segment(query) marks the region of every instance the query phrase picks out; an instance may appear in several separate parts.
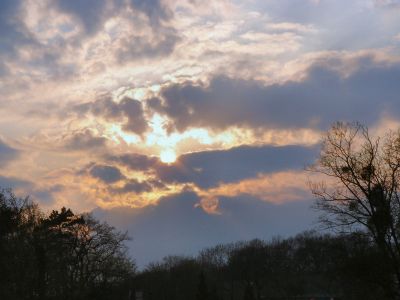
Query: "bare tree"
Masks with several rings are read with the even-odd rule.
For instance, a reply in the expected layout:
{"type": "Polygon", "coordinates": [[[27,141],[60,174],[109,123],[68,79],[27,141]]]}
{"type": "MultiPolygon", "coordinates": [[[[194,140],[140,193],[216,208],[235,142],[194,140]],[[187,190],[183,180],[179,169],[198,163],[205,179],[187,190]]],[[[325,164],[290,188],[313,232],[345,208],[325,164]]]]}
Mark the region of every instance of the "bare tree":
{"type": "Polygon", "coordinates": [[[400,222],[400,132],[389,132],[383,137],[373,137],[365,126],[356,123],[352,124],[336,123],[325,136],[319,159],[310,169],[315,172],[325,175],[326,181],[310,183],[312,192],[317,198],[315,207],[323,212],[321,220],[330,227],[350,230],[359,229],[365,229],[390,262],[397,281],[397,287],[400,287],[400,246],[399,242],[400,222]]]}
{"type": "Polygon", "coordinates": [[[39,246],[45,244],[47,247],[47,264],[52,263],[52,267],[47,270],[53,280],[53,284],[47,284],[54,289],[65,289],[57,293],[65,295],[69,293],[74,293],[77,295],[69,297],[77,297],[85,292],[89,292],[95,288],[112,286],[115,283],[119,283],[133,274],[135,268],[133,263],[128,257],[126,253],[127,248],[124,243],[128,238],[127,234],[118,232],[112,227],[106,223],[101,223],[93,218],[90,214],[81,214],[75,215],[70,209],[62,208],[60,212],[54,210],[47,219],[43,220],[42,232],[39,246]]]}

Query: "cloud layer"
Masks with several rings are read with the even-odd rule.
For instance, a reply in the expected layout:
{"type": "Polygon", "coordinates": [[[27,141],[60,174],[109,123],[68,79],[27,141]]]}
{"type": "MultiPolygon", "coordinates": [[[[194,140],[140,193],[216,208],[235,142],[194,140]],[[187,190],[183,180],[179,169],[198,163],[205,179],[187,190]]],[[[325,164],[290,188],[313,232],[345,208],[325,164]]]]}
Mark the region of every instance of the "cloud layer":
{"type": "Polygon", "coordinates": [[[374,134],[399,127],[400,29],[399,1],[358,0],[354,1],[307,0],[203,1],[183,0],[58,0],[54,1],[2,0],[0,6],[0,187],[13,187],[20,196],[28,194],[47,209],[67,206],[77,210],[93,210],[119,226],[130,229],[143,262],[179,248],[190,254],[200,247],[221,241],[292,233],[305,227],[312,216],[305,211],[311,200],[307,184],[310,175],[303,168],[317,158],[321,136],[336,121],[359,121],[369,126],[374,134]],[[156,243],[149,238],[158,231],[160,243],[156,243]],[[145,256],[153,248],[161,250],[145,256]]]}
{"type": "Polygon", "coordinates": [[[304,75],[304,79],[299,81],[288,81],[284,83],[265,86],[262,82],[222,77],[214,77],[207,86],[199,85],[188,82],[170,86],[162,90],[162,99],[151,99],[149,103],[154,110],[169,117],[173,126],[181,132],[193,127],[209,128],[213,130],[223,130],[232,126],[252,128],[313,128],[325,130],[334,122],[340,120],[358,120],[370,124],[377,122],[383,113],[388,112],[398,115],[399,100],[397,96],[400,90],[397,80],[400,75],[400,64],[389,65],[373,62],[373,57],[363,56],[348,62],[339,60],[327,61],[324,65],[316,63],[310,66],[304,75]],[[345,63],[351,63],[355,66],[355,70],[350,70],[350,74],[343,74],[346,70],[345,63]]]}
{"type": "Polygon", "coordinates": [[[19,152],[15,149],[8,145],[3,141],[0,138],[0,167],[3,167],[8,163],[13,160],[17,158],[19,152]]]}

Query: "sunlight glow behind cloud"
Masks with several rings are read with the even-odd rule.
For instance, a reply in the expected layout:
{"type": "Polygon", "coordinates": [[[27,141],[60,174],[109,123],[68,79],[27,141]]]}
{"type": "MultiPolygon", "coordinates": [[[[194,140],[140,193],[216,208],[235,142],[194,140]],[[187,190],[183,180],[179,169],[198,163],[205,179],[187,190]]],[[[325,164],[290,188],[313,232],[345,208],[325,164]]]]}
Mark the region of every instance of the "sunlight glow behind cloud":
{"type": "Polygon", "coordinates": [[[205,153],[211,157],[220,151],[235,152],[237,147],[289,146],[312,147],[319,144],[321,135],[331,123],[338,120],[363,122],[379,132],[398,123],[398,77],[400,73],[399,42],[399,7],[397,1],[315,1],[307,0],[229,1],[179,1],[171,0],[149,1],[98,1],[94,7],[77,1],[60,0],[56,1],[0,1],[0,88],[2,92],[0,115],[0,162],[7,160],[0,174],[3,183],[39,199],[47,199],[44,204],[48,209],[63,205],[86,209],[124,205],[136,207],[156,204],[163,197],[193,189],[202,199],[199,205],[212,214],[217,211],[216,198],[249,195],[263,201],[278,203],[303,200],[309,197],[304,186],[304,175],[298,165],[269,174],[262,172],[231,182],[227,179],[232,166],[237,166],[236,171],[245,173],[253,158],[239,155],[243,165],[239,168],[236,161],[227,162],[217,174],[204,174],[209,166],[194,159],[205,153]],[[114,182],[105,182],[93,177],[89,170],[95,165],[106,166],[104,173],[118,168],[122,178],[114,182]],[[214,176],[221,181],[209,188],[198,185],[200,179],[214,176]],[[163,172],[174,172],[175,181],[162,179],[163,172]],[[183,165],[182,161],[196,165],[183,165]]]}

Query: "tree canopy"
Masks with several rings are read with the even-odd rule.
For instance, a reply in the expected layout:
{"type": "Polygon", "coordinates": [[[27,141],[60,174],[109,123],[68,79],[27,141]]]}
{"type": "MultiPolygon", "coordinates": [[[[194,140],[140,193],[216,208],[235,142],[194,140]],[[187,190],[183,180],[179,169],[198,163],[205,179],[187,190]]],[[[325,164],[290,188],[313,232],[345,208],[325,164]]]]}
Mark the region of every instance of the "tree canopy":
{"type": "Polygon", "coordinates": [[[27,199],[17,198],[11,191],[1,190],[0,196],[0,299],[111,299],[109,292],[113,291],[112,299],[118,299],[118,293],[126,294],[121,287],[133,274],[136,268],[133,262],[126,254],[126,248],[124,244],[128,237],[125,233],[118,232],[108,224],[97,221],[89,214],[75,214],[69,209],[63,207],[60,211],[54,210],[48,216],[40,211],[39,207],[27,199]]]}

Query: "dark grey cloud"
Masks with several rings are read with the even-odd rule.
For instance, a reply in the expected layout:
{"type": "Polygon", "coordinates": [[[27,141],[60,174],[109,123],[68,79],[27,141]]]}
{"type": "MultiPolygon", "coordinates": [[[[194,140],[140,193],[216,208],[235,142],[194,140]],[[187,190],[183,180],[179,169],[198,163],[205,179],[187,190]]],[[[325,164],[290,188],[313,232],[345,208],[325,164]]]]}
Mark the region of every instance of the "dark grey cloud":
{"type": "Polygon", "coordinates": [[[91,113],[96,116],[102,116],[107,119],[117,119],[121,117],[121,110],[118,103],[112,100],[111,97],[106,96],[98,99],[92,102],[88,102],[81,104],[75,105],[73,108],[74,111],[80,115],[83,115],[87,113],[91,113]]]}
{"type": "Polygon", "coordinates": [[[87,33],[91,34],[95,33],[102,28],[104,22],[107,18],[112,16],[106,16],[106,10],[105,12],[107,1],[105,0],[87,0],[83,1],[79,0],[56,0],[55,4],[57,8],[64,12],[72,15],[78,19],[82,24],[87,33]]]}
{"type": "Polygon", "coordinates": [[[140,194],[146,192],[150,192],[154,190],[155,189],[165,189],[166,187],[161,181],[152,179],[149,180],[139,181],[135,179],[128,179],[121,188],[114,188],[110,191],[113,193],[131,193],[140,194]]]}
{"type": "MultiPolygon", "coordinates": [[[[214,187],[221,183],[237,182],[244,179],[256,177],[260,173],[270,173],[281,171],[301,169],[314,161],[317,156],[319,149],[318,147],[296,146],[288,146],[280,147],[279,146],[242,146],[224,150],[218,150],[198,152],[185,154],[180,156],[174,164],[164,164],[157,158],[139,154],[109,155],[105,156],[105,160],[110,163],[114,163],[135,171],[142,171],[152,175],[158,180],[164,184],[173,183],[193,183],[202,188],[207,188],[214,187]]],[[[160,184],[159,188],[163,188],[160,184]]]]}
{"type": "Polygon", "coordinates": [[[279,205],[263,202],[258,199],[245,196],[230,198],[220,198],[220,215],[211,215],[204,212],[202,208],[196,206],[200,200],[196,194],[190,191],[179,194],[162,198],[157,205],[152,205],[137,209],[124,207],[110,210],[95,209],[95,216],[105,220],[122,230],[128,230],[132,240],[129,245],[133,256],[141,268],[149,262],[160,259],[164,256],[176,254],[193,255],[203,248],[222,243],[227,243],[242,240],[247,240],[255,238],[268,239],[278,235],[289,236],[313,227],[313,223],[316,219],[315,212],[309,209],[312,201],[295,202],[279,205]]]}
{"type": "Polygon", "coordinates": [[[123,127],[124,130],[140,134],[144,133],[148,127],[146,119],[144,118],[144,114],[142,104],[140,101],[132,99],[125,97],[119,104],[121,110],[128,120],[123,127]]]}
{"type": "Polygon", "coordinates": [[[359,68],[346,78],[333,68],[341,64],[344,69],[346,62],[338,59],[312,65],[309,69],[304,80],[299,82],[290,81],[285,83],[265,86],[260,82],[252,80],[235,79],[224,77],[214,77],[208,86],[197,85],[193,83],[176,84],[163,89],[161,93],[162,100],[153,99],[147,103],[155,110],[166,115],[172,120],[172,124],[177,130],[182,131],[191,127],[203,127],[220,130],[233,126],[252,128],[308,128],[327,129],[335,120],[352,121],[356,120],[366,124],[376,122],[384,111],[391,112],[396,117],[400,111],[400,87],[398,83],[400,76],[400,64],[375,63],[372,58],[365,56],[351,62],[359,68]]]}
{"type": "Polygon", "coordinates": [[[152,23],[158,25],[161,20],[166,20],[172,17],[172,13],[164,4],[163,6],[162,0],[130,0],[130,2],[131,6],[135,9],[137,9],[145,13],[149,18],[152,23]]]}
{"type": "Polygon", "coordinates": [[[22,0],[1,0],[0,3],[0,54],[4,54],[6,58],[15,57],[17,52],[17,47],[27,44],[36,44],[36,41],[21,20],[21,8],[22,0]]]}
{"type": "Polygon", "coordinates": [[[91,130],[87,129],[78,132],[74,132],[67,136],[63,140],[63,146],[68,150],[91,150],[100,149],[106,146],[107,139],[103,137],[95,136],[91,130]]]}
{"type": "Polygon", "coordinates": [[[15,177],[11,177],[5,176],[0,175],[0,189],[11,189],[17,192],[17,196],[24,198],[27,197],[36,202],[47,205],[54,203],[54,193],[61,191],[65,188],[63,185],[59,184],[47,187],[40,187],[33,182],[15,177]]]}
{"type": "Polygon", "coordinates": [[[129,193],[140,194],[155,190],[168,190],[166,184],[159,179],[152,176],[145,180],[138,180],[134,178],[129,178],[125,176],[121,170],[121,167],[136,171],[142,171],[150,175],[154,175],[154,169],[157,164],[159,164],[159,160],[156,158],[138,154],[127,154],[123,155],[104,155],[103,158],[106,163],[102,164],[93,162],[85,166],[84,168],[77,172],[77,175],[88,175],[94,178],[96,178],[107,184],[113,184],[119,182],[119,186],[108,186],[108,192],[111,194],[131,194],[129,193]]]}
{"type": "Polygon", "coordinates": [[[33,187],[34,185],[33,183],[28,181],[24,180],[14,177],[9,177],[0,175],[0,188],[9,188],[13,189],[20,188],[24,188],[28,189],[33,187]]]}
{"type": "Polygon", "coordinates": [[[53,204],[55,200],[54,197],[54,193],[64,190],[65,186],[58,184],[52,186],[46,187],[41,187],[31,181],[26,180],[15,177],[11,177],[5,176],[0,175],[0,189],[11,189],[16,192],[18,197],[22,197],[23,198],[28,197],[32,200],[36,202],[41,204],[48,205],[53,204]]]}
{"type": "Polygon", "coordinates": [[[145,58],[152,58],[164,56],[167,56],[172,53],[175,48],[176,44],[180,39],[177,33],[174,29],[169,27],[164,27],[166,28],[159,29],[154,37],[149,39],[142,36],[129,35],[123,38],[119,41],[119,46],[115,54],[116,60],[121,64],[125,62],[145,58]]]}
{"type": "Polygon", "coordinates": [[[148,192],[152,191],[153,188],[152,187],[148,182],[144,181],[141,182],[134,179],[131,179],[127,182],[126,182],[122,188],[118,189],[119,192],[126,193],[135,192],[133,193],[139,194],[144,192],[148,192]]]}
{"type": "Polygon", "coordinates": [[[121,101],[117,103],[108,97],[104,97],[95,101],[77,105],[72,109],[79,115],[83,115],[89,113],[93,114],[95,116],[101,117],[107,120],[124,122],[122,129],[131,132],[141,135],[148,129],[148,125],[144,115],[143,104],[139,101],[125,96],[121,101]]]}
{"type": "Polygon", "coordinates": [[[117,167],[105,165],[94,165],[90,167],[89,174],[93,177],[98,179],[104,182],[109,184],[117,182],[125,178],[125,177],[117,167]]]}
{"type": "Polygon", "coordinates": [[[7,163],[17,158],[19,154],[19,151],[13,148],[8,145],[3,141],[0,138],[0,167],[4,167],[7,163]]]}
{"type": "Polygon", "coordinates": [[[94,34],[103,29],[105,22],[109,19],[115,16],[120,15],[127,10],[127,8],[142,12],[147,15],[148,18],[151,25],[155,28],[161,27],[161,20],[167,20],[172,16],[172,12],[163,4],[161,0],[113,0],[109,1],[105,0],[87,0],[83,1],[79,0],[58,0],[53,3],[57,9],[74,17],[80,22],[85,30],[86,34],[90,35],[94,34]]]}
{"type": "Polygon", "coordinates": [[[0,78],[9,74],[9,68],[2,62],[0,62],[0,78]]]}
{"type": "Polygon", "coordinates": [[[244,179],[256,177],[260,173],[269,173],[288,170],[301,169],[308,164],[312,163],[317,156],[318,152],[317,147],[290,146],[281,147],[267,146],[242,146],[227,150],[207,151],[182,155],[178,159],[174,164],[169,165],[158,163],[154,168],[157,178],[167,183],[193,183],[202,188],[208,188],[216,186],[220,183],[224,183],[237,182],[244,179]]]}
{"type": "Polygon", "coordinates": [[[53,204],[55,200],[54,197],[54,193],[62,191],[66,188],[64,186],[60,184],[56,184],[56,185],[44,188],[37,188],[31,191],[30,193],[30,197],[32,197],[34,201],[38,202],[42,204],[47,205],[53,204]]]}
{"type": "Polygon", "coordinates": [[[131,154],[115,155],[107,155],[106,158],[107,161],[114,162],[124,166],[132,170],[139,171],[150,171],[155,165],[159,163],[159,159],[155,157],[152,157],[145,155],[133,153],[129,153],[131,154]]]}

